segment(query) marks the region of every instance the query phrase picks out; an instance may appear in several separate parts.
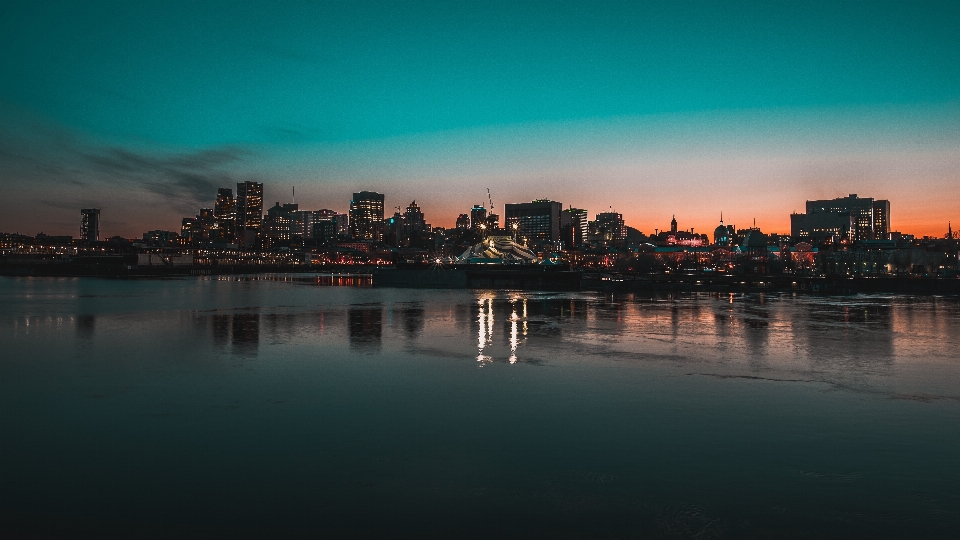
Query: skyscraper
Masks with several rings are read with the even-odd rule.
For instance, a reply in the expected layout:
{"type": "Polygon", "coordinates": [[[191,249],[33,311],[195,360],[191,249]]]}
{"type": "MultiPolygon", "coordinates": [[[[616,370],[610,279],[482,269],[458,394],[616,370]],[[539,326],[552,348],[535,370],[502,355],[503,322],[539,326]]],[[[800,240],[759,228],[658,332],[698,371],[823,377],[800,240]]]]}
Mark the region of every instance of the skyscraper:
{"type": "Polygon", "coordinates": [[[80,240],[88,242],[95,242],[99,240],[99,229],[100,209],[91,208],[89,209],[81,209],[81,219],[80,240]]]}
{"type": "Polygon", "coordinates": [[[217,232],[215,240],[225,242],[233,242],[235,238],[236,218],[236,207],[232,189],[228,188],[219,188],[218,191],[214,210],[217,232]]]}
{"type": "Polygon", "coordinates": [[[363,191],[353,194],[353,198],[350,202],[349,219],[350,233],[356,239],[362,240],[381,241],[382,235],[384,212],[384,195],[376,192],[363,191]]]}
{"type": "Polygon", "coordinates": [[[237,184],[236,213],[236,232],[237,240],[245,247],[251,247],[255,245],[261,232],[263,209],[263,184],[249,181],[237,184]]]}

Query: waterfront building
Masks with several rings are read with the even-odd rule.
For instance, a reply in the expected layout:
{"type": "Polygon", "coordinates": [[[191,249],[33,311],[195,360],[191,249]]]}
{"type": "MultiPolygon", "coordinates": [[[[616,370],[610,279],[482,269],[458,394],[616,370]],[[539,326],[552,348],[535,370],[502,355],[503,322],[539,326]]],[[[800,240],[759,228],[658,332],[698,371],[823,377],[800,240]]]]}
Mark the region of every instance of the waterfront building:
{"type": "Polygon", "coordinates": [[[862,198],[853,193],[846,197],[827,200],[818,200],[806,201],[806,214],[849,214],[853,217],[854,227],[849,235],[852,240],[886,239],[890,228],[890,204],[888,200],[875,200],[871,198],[862,198]]]}
{"type": "Polygon", "coordinates": [[[358,240],[381,241],[383,235],[384,209],[384,195],[376,192],[363,191],[353,194],[353,198],[350,202],[349,219],[350,234],[353,238],[358,240]]]}
{"type": "Polygon", "coordinates": [[[540,244],[548,242],[557,243],[560,239],[561,217],[562,203],[545,199],[540,199],[527,203],[520,203],[506,204],[504,208],[507,228],[511,229],[516,223],[517,237],[522,244],[540,244]]]}
{"type": "Polygon", "coordinates": [[[86,242],[94,242],[99,241],[99,231],[100,209],[92,208],[81,209],[81,217],[80,240],[86,242]]]}
{"type": "Polygon", "coordinates": [[[854,240],[857,227],[857,219],[855,214],[850,212],[819,212],[803,214],[791,214],[791,236],[793,241],[807,241],[815,244],[828,242],[835,243],[845,240],[854,240]]]}

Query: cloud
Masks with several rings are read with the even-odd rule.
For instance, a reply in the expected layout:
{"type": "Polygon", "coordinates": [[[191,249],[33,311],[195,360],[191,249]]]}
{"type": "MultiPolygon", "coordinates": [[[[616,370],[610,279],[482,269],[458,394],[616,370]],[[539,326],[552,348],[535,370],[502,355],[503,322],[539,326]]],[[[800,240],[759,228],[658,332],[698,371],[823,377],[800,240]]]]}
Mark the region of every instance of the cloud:
{"type": "Polygon", "coordinates": [[[179,208],[195,206],[202,201],[212,201],[218,187],[231,184],[233,175],[227,168],[240,162],[251,152],[235,147],[222,147],[182,153],[149,154],[137,152],[127,148],[113,147],[96,152],[86,153],[82,157],[94,171],[114,182],[138,185],[147,191],[159,196],[172,206],[179,208]]]}

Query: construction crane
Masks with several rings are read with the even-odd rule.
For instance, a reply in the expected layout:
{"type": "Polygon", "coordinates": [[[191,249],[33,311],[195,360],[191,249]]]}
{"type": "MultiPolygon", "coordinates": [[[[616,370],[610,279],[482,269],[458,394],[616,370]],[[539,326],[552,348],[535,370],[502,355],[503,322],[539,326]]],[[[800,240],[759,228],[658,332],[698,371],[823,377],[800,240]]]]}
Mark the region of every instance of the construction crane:
{"type": "Polygon", "coordinates": [[[494,209],[494,205],[492,202],[492,198],[491,193],[489,188],[487,188],[488,196],[488,201],[489,199],[491,213],[492,213],[494,209]]]}

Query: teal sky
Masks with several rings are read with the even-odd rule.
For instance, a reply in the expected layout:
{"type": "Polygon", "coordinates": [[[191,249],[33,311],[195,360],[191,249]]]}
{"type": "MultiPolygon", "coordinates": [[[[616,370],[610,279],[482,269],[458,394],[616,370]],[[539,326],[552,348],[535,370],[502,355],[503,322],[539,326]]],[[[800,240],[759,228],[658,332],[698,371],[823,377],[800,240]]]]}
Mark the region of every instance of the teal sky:
{"type": "Polygon", "coordinates": [[[802,208],[805,199],[854,194],[892,199],[893,227],[923,234],[941,234],[948,219],[960,220],[960,3],[956,2],[302,2],[5,2],[0,24],[0,179],[7,194],[0,203],[0,231],[75,233],[81,205],[103,207],[105,233],[134,236],[153,228],[177,228],[180,218],[212,203],[216,187],[251,178],[264,181],[268,201],[286,201],[294,183],[302,207],[346,209],[351,192],[365,188],[384,191],[389,207],[418,200],[432,224],[451,226],[455,217],[493,191],[496,205],[543,196],[595,212],[613,207],[644,232],[665,226],[674,213],[683,227],[712,228],[721,210],[740,226],[755,218],[764,229],[786,231],[789,211],[802,208]]]}

